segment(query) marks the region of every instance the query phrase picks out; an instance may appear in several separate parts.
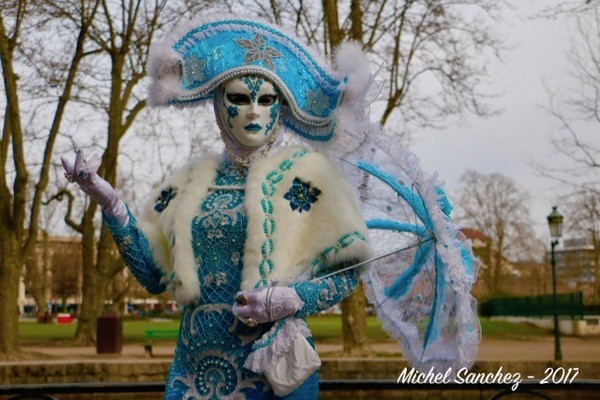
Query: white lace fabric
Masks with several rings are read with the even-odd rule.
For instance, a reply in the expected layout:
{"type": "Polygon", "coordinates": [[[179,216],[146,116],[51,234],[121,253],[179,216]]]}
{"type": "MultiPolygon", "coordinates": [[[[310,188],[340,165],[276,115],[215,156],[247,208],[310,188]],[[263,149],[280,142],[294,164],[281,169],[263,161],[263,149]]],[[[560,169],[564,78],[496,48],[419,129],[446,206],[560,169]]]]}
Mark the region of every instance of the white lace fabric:
{"type": "Polygon", "coordinates": [[[262,338],[253,345],[253,351],[248,357],[244,365],[244,367],[257,373],[261,373],[272,363],[278,358],[284,356],[290,349],[294,340],[300,335],[306,338],[310,337],[310,330],[303,319],[292,317],[288,317],[277,322],[273,326],[262,338]]]}

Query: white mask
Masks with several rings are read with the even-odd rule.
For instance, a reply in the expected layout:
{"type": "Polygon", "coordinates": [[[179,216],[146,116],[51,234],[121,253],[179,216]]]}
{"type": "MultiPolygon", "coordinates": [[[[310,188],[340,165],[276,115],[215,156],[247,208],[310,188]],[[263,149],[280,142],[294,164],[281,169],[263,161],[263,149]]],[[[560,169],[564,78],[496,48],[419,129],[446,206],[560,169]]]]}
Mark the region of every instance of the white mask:
{"type": "Polygon", "coordinates": [[[259,76],[250,75],[229,80],[219,87],[220,94],[217,109],[223,128],[231,139],[240,147],[246,149],[257,149],[265,143],[276,128],[279,115],[279,104],[278,91],[271,82],[259,76]]]}

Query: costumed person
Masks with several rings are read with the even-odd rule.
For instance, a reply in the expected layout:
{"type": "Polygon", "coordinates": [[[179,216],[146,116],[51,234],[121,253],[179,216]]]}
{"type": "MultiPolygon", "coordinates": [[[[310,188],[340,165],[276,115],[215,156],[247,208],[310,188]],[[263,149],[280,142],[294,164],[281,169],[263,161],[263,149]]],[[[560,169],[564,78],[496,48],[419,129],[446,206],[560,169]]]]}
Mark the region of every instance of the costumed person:
{"type": "Polygon", "coordinates": [[[233,18],[189,23],[176,29],[166,40],[152,47],[149,60],[150,105],[188,107],[212,100],[217,123],[226,151],[221,155],[202,155],[181,168],[154,191],[139,218],[133,215],[111,186],[97,174],[99,158],[86,159],[80,150],[73,163],[62,158],[67,177],[101,205],[104,218],[132,275],[151,293],[170,292],[183,309],[178,340],[166,384],[165,399],[318,399],[318,359],[305,318],[338,303],[355,289],[359,274],[353,269],[319,280],[314,278],[369,258],[366,227],[359,209],[355,192],[336,165],[322,153],[303,147],[282,148],[280,126],[310,144],[340,148],[352,141],[344,126],[361,124],[356,118],[363,115],[360,97],[369,82],[368,63],[357,45],[347,45],[339,51],[336,71],[299,41],[277,27],[266,23],[233,18]]]}

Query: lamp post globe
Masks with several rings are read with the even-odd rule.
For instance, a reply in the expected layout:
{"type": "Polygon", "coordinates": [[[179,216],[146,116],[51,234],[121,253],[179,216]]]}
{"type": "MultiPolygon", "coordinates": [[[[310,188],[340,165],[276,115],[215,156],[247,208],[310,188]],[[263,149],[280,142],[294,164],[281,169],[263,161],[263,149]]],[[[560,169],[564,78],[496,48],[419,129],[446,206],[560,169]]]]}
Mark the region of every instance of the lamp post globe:
{"type": "Polygon", "coordinates": [[[563,222],[563,216],[557,211],[557,206],[553,206],[552,211],[547,217],[551,237],[557,239],[562,236],[563,222]]]}

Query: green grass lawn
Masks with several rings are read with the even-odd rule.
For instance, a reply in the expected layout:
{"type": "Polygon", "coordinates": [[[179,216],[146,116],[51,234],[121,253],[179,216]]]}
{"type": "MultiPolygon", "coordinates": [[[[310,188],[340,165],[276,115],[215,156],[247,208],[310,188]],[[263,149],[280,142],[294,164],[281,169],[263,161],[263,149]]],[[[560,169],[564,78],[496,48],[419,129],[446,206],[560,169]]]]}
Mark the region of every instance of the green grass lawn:
{"type": "MultiPolygon", "coordinates": [[[[552,334],[550,331],[544,330],[530,325],[513,323],[501,321],[489,321],[486,319],[481,319],[482,336],[488,338],[525,340],[543,336],[548,336],[552,334]]],[[[332,316],[326,315],[322,316],[312,317],[308,319],[308,324],[316,341],[337,341],[342,335],[342,326],[340,316],[332,316]]],[[[369,316],[367,320],[367,334],[372,342],[384,342],[390,340],[387,334],[383,331],[379,322],[374,316],[369,316]]]]}
{"type": "MultiPolygon", "coordinates": [[[[22,342],[31,343],[47,341],[60,342],[69,342],[74,336],[77,323],[65,324],[42,324],[31,322],[21,322],[19,326],[19,335],[22,342]]],[[[496,321],[488,321],[482,318],[481,323],[483,336],[488,338],[525,340],[543,336],[551,335],[551,332],[527,325],[496,321]]],[[[309,318],[308,323],[316,342],[336,342],[342,339],[342,326],[340,316],[328,315],[322,315],[309,318]]],[[[128,320],[123,323],[124,341],[129,342],[139,342],[144,340],[143,336],[145,330],[156,329],[178,329],[179,321],[158,322],[147,320],[128,320]]],[[[388,336],[383,332],[379,323],[375,317],[369,316],[367,322],[368,336],[372,342],[384,342],[389,340],[388,336]]]]}
{"type": "MultiPolygon", "coordinates": [[[[69,324],[42,324],[35,322],[23,322],[19,324],[19,336],[22,341],[29,342],[35,342],[48,340],[63,341],[70,340],[74,337],[76,326],[76,322],[69,324]]],[[[143,341],[144,331],[154,329],[179,329],[179,320],[164,322],[158,322],[147,320],[138,320],[132,321],[128,320],[123,322],[123,335],[125,341],[143,341]]]]}
{"type": "Polygon", "coordinates": [[[486,319],[481,319],[482,335],[484,337],[499,339],[526,340],[533,339],[545,336],[551,336],[552,332],[549,330],[545,330],[532,325],[512,323],[503,321],[489,321],[486,319]]]}

